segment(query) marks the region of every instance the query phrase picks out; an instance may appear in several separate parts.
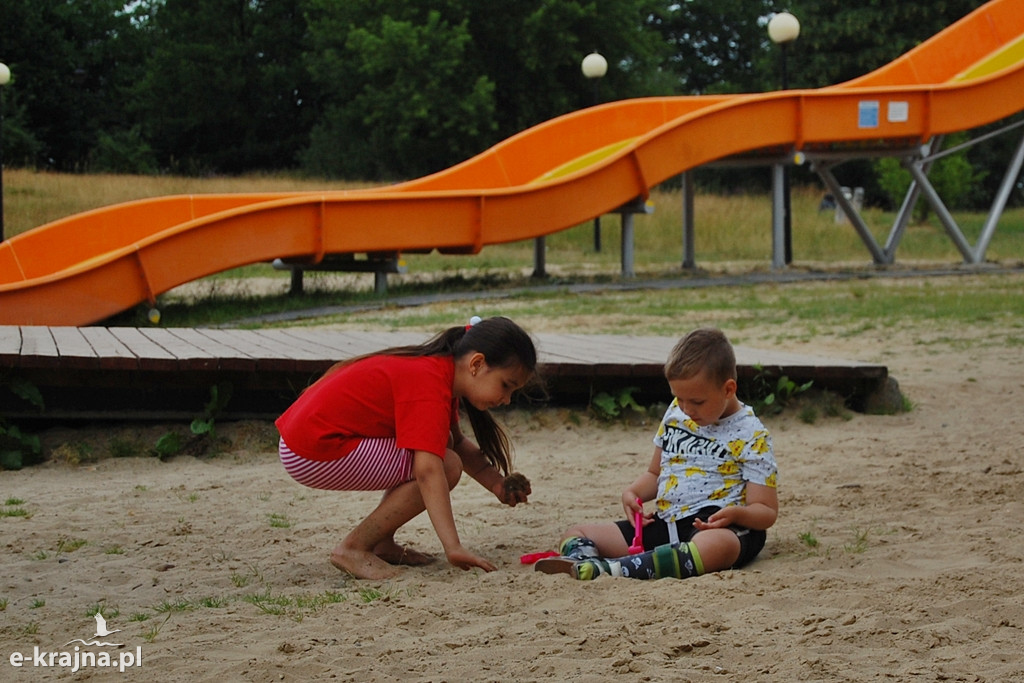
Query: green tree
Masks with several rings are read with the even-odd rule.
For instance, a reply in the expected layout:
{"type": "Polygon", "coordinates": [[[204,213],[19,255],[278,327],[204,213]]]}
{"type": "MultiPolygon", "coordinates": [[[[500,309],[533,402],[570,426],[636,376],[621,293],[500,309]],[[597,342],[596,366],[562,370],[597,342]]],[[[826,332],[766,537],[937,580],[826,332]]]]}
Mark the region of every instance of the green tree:
{"type": "Polygon", "coordinates": [[[689,0],[685,2],[662,3],[652,9],[647,18],[647,27],[659,33],[672,50],[664,65],[676,78],[676,92],[686,94],[756,92],[777,87],[777,78],[765,75],[764,66],[768,40],[765,28],[767,17],[772,11],[773,0],[689,0]]]}
{"type": "Polygon", "coordinates": [[[481,137],[493,129],[493,84],[467,56],[467,47],[471,39],[464,19],[453,24],[437,10],[402,2],[386,3],[360,1],[341,4],[328,0],[316,0],[309,24],[315,50],[309,57],[310,69],[328,98],[321,120],[313,132],[310,146],[304,155],[305,167],[324,174],[377,179],[415,175],[443,167],[470,154],[481,137]]]}
{"type": "Polygon", "coordinates": [[[324,111],[304,158],[304,166],[317,172],[364,178],[402,178],[446,168],[533,124],[593,103],[592,85],[579,72],[584,55],[598,48],[612,66],[600,84],[602,100],[649,93],[658,80],[655,66],[660,46],[656,35],[641,30],[645,4],[636,0],[526,0],[514,3],[498,3],[493,0],[426,0],[415,4],[396,0],[351,0],[345,3],[312,0],[309,24],[314,46],[308,63],[324,93],[324,111]]]}
{"type": "Polygon", "coordinates": [[[588,54],[598,50],[609,64],[607,74],[596,83],[597,99],[603,102],[632,97],[672,94],[672,83],[660,66],[670,55],[670,48],[658,34],[645,28],[645,20],[652,10],[652,2],[640,0],[523,0],[513,3],[490,0],[468,2],[470,32],[473,38],[472,59],[481,64],[495,85],[497,132],[502,139],[550,118],[594,104],[596,88],[581,74],[581,61],[588,54]]]}
{"type": "Polygon", "coordinates": [[[214,171],[235,172],[254,169],[286,168],[295,164],[296,153],[307,137],[311,122],[306,110],[315,98],[301,58],[306,49],[303,0],[164,0],[150,5],[145,20],[137,23],[151,49],[145,64],[145,74],[135,89],[136,102],[133,111],[144,135],[164,167],[186,172],[214,171]]]}
{"type": "Polygon", "coordinates": [[[130,127],[125,119],[127,86],[137,78],[142,48],[135,40],[131,14],[122,0],[43,2],[36,0],[4,0],[0,5],[0,58],[10,66],[14,77],[6,93],[17,105],[17,129],[23,133],[22,139],[33,143],[20,147],[21,154],[36,153],[33,159],[12,158],[32,165],[66,170],[85,169],[91,151],[102,131],[130,127]]]}

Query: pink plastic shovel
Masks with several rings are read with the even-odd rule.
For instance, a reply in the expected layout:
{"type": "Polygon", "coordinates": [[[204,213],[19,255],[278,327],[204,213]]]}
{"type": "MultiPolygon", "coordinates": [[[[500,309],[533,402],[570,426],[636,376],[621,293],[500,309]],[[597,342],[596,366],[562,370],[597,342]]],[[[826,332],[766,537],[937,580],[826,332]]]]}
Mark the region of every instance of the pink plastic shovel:
{"type": "Polygon", "coordinates": [[[644,552],[644,548],[642,542],[642,524],[643,512],[642,508],[643,502],[639,499],[637,499],[637,503],[641,506],[640,510],[636,512],[635,519],[635,533],[632,545],[630,546],[628,551],[630,555],[638,554],[644,552]]]}

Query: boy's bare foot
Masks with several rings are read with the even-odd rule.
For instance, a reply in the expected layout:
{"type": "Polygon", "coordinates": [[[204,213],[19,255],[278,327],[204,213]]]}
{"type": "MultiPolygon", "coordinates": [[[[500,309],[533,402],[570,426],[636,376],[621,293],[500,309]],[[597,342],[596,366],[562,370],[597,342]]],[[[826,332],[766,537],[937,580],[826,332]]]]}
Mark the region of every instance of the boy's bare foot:
{"type": "Polygon", "coordinates": [[[432,563],[437,560],[434,556],[408,547],[399,545],[392,539],[388,539],[379,543],[374,549],[374,554],[379,558],[392,565],[420,566],[432,563]]]}
{"type": "Polygon", "coordinates": [[[370,552],[337,546],[332,552],[330,559],[332,565],[341,570],[349,573],[357,578],[377,580],[389,579],[398,576],[400,572],[389,564],[370,552]]]}

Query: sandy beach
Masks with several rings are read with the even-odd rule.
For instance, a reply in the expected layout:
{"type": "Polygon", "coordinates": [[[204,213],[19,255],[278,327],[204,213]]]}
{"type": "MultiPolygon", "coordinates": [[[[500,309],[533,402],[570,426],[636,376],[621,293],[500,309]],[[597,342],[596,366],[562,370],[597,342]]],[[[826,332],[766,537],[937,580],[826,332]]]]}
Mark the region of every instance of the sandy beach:
{"type": "MultiPolygon", "coordinates": [[[[289,480],[278,463],[272,426],[258,422],[220,426],[227,451],[214,456],[123,457],[73,464],[59,458],[17,472],[0,472],[0,531],[5,569],[0,590],[0,680],[114,680],[121,676],[158,681],[607,681],[615,677],[636,681],[1024,681],[1020,644],[1024,622],[1023,463],[1016,444],[1023,432],[1024,367],[1019,349],[1006,346],[1020,329],[922,330],[893,325],[855,334],[810,334],[792,350],[886,364],[914,408],[898,415],[849,414],[804,422],[794,408],[764,421],[772,429],[779,468],[780,516],[759,559],[746,569],[684,580],[583,582],[538,573],[520,563],[521,554],[552,549],[563,529],[576,520],[618,519],[620,490],[649,462],[654,422],[636,419],[608,424],[579,411],[557,408],[501,413],[517,449],[516,469],[531,478],[534,493],[528,505],[507,509],[467,477],[451,494],[463,544],[500,566],[494,573],[459,571],[441,559],[386,582],[352,580],[328,564],[328,551],[377,501],[378,494],[311,491],[289,480]],[[58,660],[78,647],[130,665],[125,672],[86,666],[74,674],[58,660]],[[95,639],[97,606],[113,634],[95,639]],[[39,666],[35,654],[57,653],[53,665],[39,666]],[[114,643],[90,647],[75,640],[114,643]]],[[[399,533],[399,541],[440,556],[440,546],[424,514],[399,533]]],[[[93,429],[45,434],[46,443],[82,444],[103,436],[93,429]]],[[[160,426],[126,426],[146,442],[156,439],[160,426]]],[[[741,343],[750,346],[759,335],[748,329],[741,343]]]]}

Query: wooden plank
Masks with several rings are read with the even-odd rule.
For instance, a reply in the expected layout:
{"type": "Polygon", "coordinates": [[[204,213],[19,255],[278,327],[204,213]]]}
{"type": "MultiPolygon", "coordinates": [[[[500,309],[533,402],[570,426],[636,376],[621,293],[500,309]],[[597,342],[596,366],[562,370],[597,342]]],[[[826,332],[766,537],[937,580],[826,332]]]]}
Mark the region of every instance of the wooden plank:
{"type": "Polygon", "coordinates": [[[56,344],[48,327],[38,326],[23,326],[22,331],[22,345],[19,365],[22,367],[47,368],[59,367],[60,358],[56,344]]]}
{"type": "Polygon", "coordinates": [[[434,336],[429,333],[403,332],[369,332],[330,330],[302,330],[302,336],[329,348],[335,349],[335,359],[340,360],[373,353],[392,347],[421,344],[434,336]]]}
{"type": "Polygon", "coordinates": [[[59,326],[61,327],[51,327],[50,330],[60,356],[60,368],[79,369],[99,368],[99,359],[92,347],[85,338],[77,327],[59,326]]]}
{"type": "Polygon", "coordinates": [[[219,358],[214,354],[180,335],[177,329],[165,328],[149,328],[141,330],[142,334],[171,354],[177,360],[178,368],[182,370],[216,370],[219,366],[219,358]]]}
{"type": "Polygon", "coordinates": [[[560,366],[557,376],[567,376],[571,367],[573,374],[586,377],[603,377],[630,374],[631,364],[621,360],[607,351],[606,345],[599,340],[590,340],[572,334],[560,339],[550,339],[541,347],[540,357],[547,368],[556,361],[560,366]]]}
{"type": "Polygon", "coordinates": [[[227,329],[201,328],[198,332],[215,342],[231,349],[236,357],[252,359],[258,365],[259,360],[266,357],[271,351],[258,343],[259,337],[254,331],[227,329]]]}
{"type": "Polygon", "coordinates": [[[215,331],[180,328],[173,329],[175,335],[211,356],[215,360],[217,368],[226,370],[255,371],[257,367],[257,360],[249,354],[239,350],[234,346],[222,335],[216,335],[215,331]]]}
{"type": "Polygon", "coordinates": [[[346,359],[356,354],[351,354],[351,347],[340,334],[316,333],[319,331],[311,330],[281,329],[275,331],[284,339],[297,344],[310,351],[320,353],[323,357],[337,361],[346,359]]]}
{"type": "Polygon", "coordinates": [[[560,342],[578,350],[582,356],[594,361],[605,363],[623,363],[640,362],[644,364],[663,364],[673,344],[659,339],[654,345],[649,339],[627,336],[598,335],[560,335],[560,342]]]}
{"type": "Polygon", "coordinates": [[[16,326],[0,326],[0,365],[7,367],[12,367],[19,364],[20,360],[22,345],[22,335],[20,327],[16,326]]]}
{"type": "Polygon", "coordinates": [[[124,343],[111,333],[110,329],[102,327],[84,327],[79,330],[91,346],[99,359],[99,367],[103,369],[116,370],[130,370],[139,368],[139,362],[137,357],[124,343]]]}
{"type": "Polygon", "coordinates": [[[250,333],[268,352],[268,357],[275,358],[289,358],[299,361],[324,361],[329,360],[322,352],[309,350],[298,345],[292,340],[286,337],[282,337],[277,331],[269,329],[267,330],[251,331],[250,333]]]}
{"type": "Polygon", "coordinates": [[[300,371],[300,365],[298,361],[287,353],[281,346],[263,337],[256,331],[223,329],[218,331],[219,338],[222,342],[243,350],[256,360],[256,372],[293,372],[300,371]]]}
{"type": "Polygon", "coordinates": [[[337,350],[314,339],[307,335],[288,330],[276,329],[267,329],[260,332],[261,338],[294,349],[293,353],[304,358],[315,358],[332,362],[338,359],[337,350]]]}
{"type": "Polygon", "coordinates": [[[168,351],[143,334],[138,328],[110,328],[112,334],[128,348],[138,359],[138,369],[149,371],[172,371],[178,369],[177,359],[168,351]]]}

